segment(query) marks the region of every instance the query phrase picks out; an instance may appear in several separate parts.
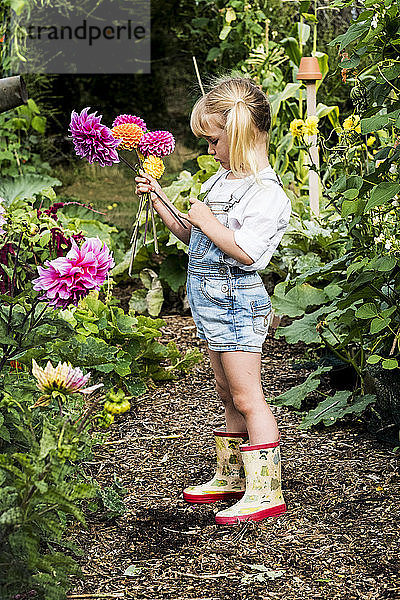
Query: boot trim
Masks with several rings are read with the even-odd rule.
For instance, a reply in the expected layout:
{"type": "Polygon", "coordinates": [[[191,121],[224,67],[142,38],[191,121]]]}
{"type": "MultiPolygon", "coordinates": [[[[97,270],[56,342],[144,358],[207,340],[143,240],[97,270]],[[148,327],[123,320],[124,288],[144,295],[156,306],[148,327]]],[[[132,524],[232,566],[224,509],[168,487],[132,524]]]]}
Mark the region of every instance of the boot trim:
{"type": "Polygon", "coordinates": [[[237,491],[217,492],[213,493],[213,492],[201,494],[192,494],[184,490],[183,495],[185,501],[191,503],[199,504],[203,504],[212,503],[220,500],[239,499],[243,497],[245,491],[237,491]]]}
{"type": "Polygon", "coordinates": [[[277,506],[255,512],[245,515],[239,515],[230,517],[220,516],[216,515],[215,520],[217,524],[224,525],[233,525],[238,523],[242,521],[259,521],[264,519],[268,517],[277,516],[282,514],[286,512],[286,504],[282,504],[277,506]]]}
{"type": "Polygon", "coordinates": [[[248,438],[248,433],[246,432],[235,432],[231,433],[224,430],[216,430],[212,433],[216,436],[220,437],[241,438],[248,438]]]}
{"type": "Polygon", "coordinates": [[[269,443],[267,444],[260,444],[251,446],[249,445],[241,445],[240,447],[240,451],[248,451],[259,450],[276,447],[280,445],[280,441],[278,440],[279,441],[269,443]]]}

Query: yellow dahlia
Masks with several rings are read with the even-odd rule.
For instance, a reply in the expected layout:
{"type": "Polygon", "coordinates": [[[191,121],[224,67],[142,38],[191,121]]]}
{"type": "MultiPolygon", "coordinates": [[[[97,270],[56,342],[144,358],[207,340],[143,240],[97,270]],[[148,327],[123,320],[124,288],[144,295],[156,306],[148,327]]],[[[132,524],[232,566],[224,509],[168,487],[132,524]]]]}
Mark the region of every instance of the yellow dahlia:
{"type": "Polygon", "coordinates": [[[304,129],[304,134],[310,136],[319,134],[318,125],[319,120],[317,116],[310,116],[305,120],[304,129]]]}
{"type": "Polygon", "coordinates": [[[150,175],[156,179],[158,179],[164,174],[165,167],[161,158],[156,156],[150,155],[144,160],[143,164],[143,168],[146,173],[150,175]]]}
{"type": "Polygon", "coordinates": [[[293,137],[299,137],[303,135],[304,133],[305,122],[301,119],[294,119],[290,124],[290,131],[293,137]]]}
{"type": "Polygon", "coordinates": [[[351,116],[345,119],[343,123],[343,129],[346,131],[354,131],[357,133],[361,133],[360,116],[358,115],[351,115],[351,116]]]}
{"type": "Polygon", "coordinates": [[[144,133],[142,129],[137,125],[133,123],[125,123],[116,126],[111,129],[112,134],[115,139],[122,139],[122,143],[120,144],[119,148],[125,150],[132,150],[137,147],[144,133]]]}

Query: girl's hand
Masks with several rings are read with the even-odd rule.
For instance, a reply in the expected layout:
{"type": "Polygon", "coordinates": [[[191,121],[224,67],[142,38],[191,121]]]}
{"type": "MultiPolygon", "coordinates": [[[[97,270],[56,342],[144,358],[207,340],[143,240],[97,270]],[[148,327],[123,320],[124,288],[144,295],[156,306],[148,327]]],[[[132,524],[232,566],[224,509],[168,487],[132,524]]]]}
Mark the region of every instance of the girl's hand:
{"type": "Polygon", "coordinates": [[[216,219],[211,210],[205,203],[198,200],[194,198],[189,198],[189,202],[191,203],[191,207],[187,214],[188,215],[182,214],[180,215],[185,218],[193,225],[201,229],[206,226],[208,222],[217,220],[216,219]]]}
{"type": "MultiPolygon", "coordinates": [[[[139,194],[147,193],[156,192],[159,194],[161,193],[162,189],[160,185],[156,179],[146,173],[142,170],[140,170],[139,175],[135,177],[136,184],[136,194],[141,195],[139,194]]],[[[154,200],[158,197],[153,193],[151,195],[152,200],[154,200]]]]}

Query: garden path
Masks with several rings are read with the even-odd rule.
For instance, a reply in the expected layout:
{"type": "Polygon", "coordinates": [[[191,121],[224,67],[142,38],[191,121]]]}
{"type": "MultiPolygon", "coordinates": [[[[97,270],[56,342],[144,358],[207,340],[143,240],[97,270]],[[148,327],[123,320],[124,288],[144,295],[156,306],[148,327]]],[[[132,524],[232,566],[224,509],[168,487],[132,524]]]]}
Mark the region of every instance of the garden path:
{"type": "MultiPolygon", "coordinates": [[[[400,582],[398,576],[398,551],[400,478],[397,459],[390,447],[379,443],[362,429],[361,424],[308,431],[298,430],[299,416],[285,408],[273,407],[282,432],[283,486],[288,512],[280,517],[233,527],[215,526],[214,513],[226,504],[190,506],[183,501],[181,491],[186,485],[207,480],[212,474],[214,452],[212,430],[222,424],[222,412],[216,397],[209,361],[206,356],[204,362],[177,380],[163,383],[140,398],[130,414],[121,416],[111,429],[107,443],[101,447],[87,469],[103,486],[112,484],[116,475],[127,489],[125,514],[111,521],[93,519],[88,522],[88,531],[76,528],[71,534],[85,551],[82,566],[87,581],[75,581],[70,598],[202,600],[395,600],[400,598],[400,582]],[[128,566],[135,566],[133,576],[123,575],[128,566]]],[[[293,360],[303,355],[301,345],[289,346],[282,340],[268,336],[263,355],[263,379],[266,395],[276,395],[304,380],[309,371],[296,369],[293,360]]],[[[192,319],[188,317],[165,316],[164,341],[174,340],[180,349],[201,344],[196,338],[192,319]]]]}

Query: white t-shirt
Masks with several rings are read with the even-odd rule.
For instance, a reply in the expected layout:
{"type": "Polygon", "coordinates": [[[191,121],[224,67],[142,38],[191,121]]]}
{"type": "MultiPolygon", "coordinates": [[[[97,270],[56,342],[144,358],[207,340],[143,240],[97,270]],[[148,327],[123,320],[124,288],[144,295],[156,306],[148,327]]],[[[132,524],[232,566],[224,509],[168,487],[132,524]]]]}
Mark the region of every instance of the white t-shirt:
{"type": "Polygon", "coordinates": [[[253,175],[242,179],[225,179],[230,171],[221,168],[202,185],[201,192],[206,192],[219,177],[220,179],[208,194],[207,201],[229,202],[232,193],[238,198],[243,197],[234,204],[228,214],[228,228],[234,231],[234,238],[237,245],[255,261],[250,265],[246,265],[224,254],[224,260],[228,265],[237,266],[246,271],[262,270],[267,266],[283,235],[288,225],[291,213],[291,202],[279,184],[270,179],[278,179],[273,169],[270,166],[258,173],[258,182],[253,175]],[[250,183],[254,183],[246,193],[244,193],[250,183]]]}

